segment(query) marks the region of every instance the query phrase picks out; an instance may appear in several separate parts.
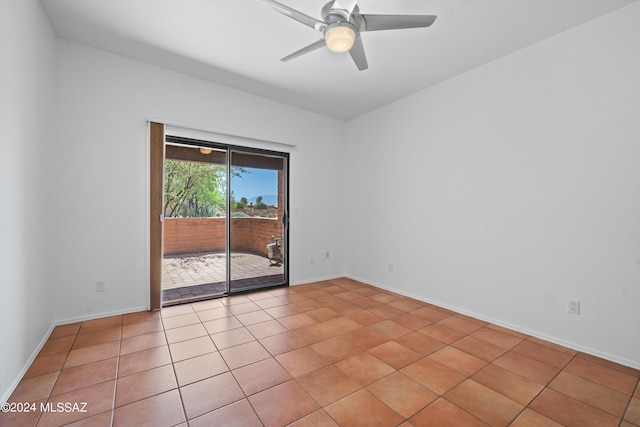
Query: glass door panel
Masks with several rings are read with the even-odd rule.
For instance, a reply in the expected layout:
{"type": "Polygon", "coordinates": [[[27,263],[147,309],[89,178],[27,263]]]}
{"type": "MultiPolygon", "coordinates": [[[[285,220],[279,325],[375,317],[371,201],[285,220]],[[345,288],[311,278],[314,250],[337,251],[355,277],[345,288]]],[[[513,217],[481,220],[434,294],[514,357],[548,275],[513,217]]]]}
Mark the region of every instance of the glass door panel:
{"type": "Polygon", "coordinates": [[[167,137],[165,144],[163,192],[162,306],[205,299],[246,291],[288,284],[287,253],[288,231],[288,209],[287,182],[288,154],[176,137],[167,137]]]}
{"type": "Polygon", "coordinates": [[[225,294],[227,290],[227,150],[177,144],[167,144],[164,167],[163,198],[164,212],[162,298],[164,305],[196,300],[225,294]]]}
{"type": "Polygon", "coordinates": [[[229,262],[229,293],[286,284],[286,250],[287,234],[286,224],[287,204],[286,185],[287,157],[232,150],[230,154],[231,168],[229,240],[230,257],[229,262]]]}

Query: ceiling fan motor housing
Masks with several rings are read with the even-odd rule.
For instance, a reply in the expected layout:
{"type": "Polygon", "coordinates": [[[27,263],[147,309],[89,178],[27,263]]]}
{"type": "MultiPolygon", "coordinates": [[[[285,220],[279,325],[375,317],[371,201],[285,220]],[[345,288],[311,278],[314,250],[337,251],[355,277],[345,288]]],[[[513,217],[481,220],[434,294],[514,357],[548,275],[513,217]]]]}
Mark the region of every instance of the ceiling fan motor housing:
{"type": "Polygon", "coordinates": [[[331,1],[324,5],[321,11],[321,15],[325,23],[328,24],[324,31],[326,32],[327,28],[332,27],[333,24],[340,23],[346,24],[351,26],[357,36],[361,30],[363,30],[364,19],[359,13],[359,7],[356,5],[350,15],[347,10],[339,9],[331,9],[335,2],[331,1]]]}
{"type": "Polygon", "coordinates": [[[358,9],[357,4],[352,11],[334,7],[338,2],[331,1],[322,8],[321,13],[325,23],[327,24],[323,31],[324,38],[329,49],[334,52],[340,53],[349,51],[353,45],[360,32],[363,19],[358,13],[358,9]]]}

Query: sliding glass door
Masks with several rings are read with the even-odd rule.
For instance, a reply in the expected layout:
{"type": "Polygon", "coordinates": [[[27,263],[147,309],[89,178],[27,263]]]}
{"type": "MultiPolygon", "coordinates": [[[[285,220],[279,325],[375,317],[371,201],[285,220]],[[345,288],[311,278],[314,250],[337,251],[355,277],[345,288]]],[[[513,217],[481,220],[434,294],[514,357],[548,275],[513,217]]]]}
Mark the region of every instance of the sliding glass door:
{"type": "Polygon", "coordinates": [[[286,284],[288,280],[287,257],[288,236],[287,223],[287,177],[288,155],[284,153],[253,149],[182,138],[166,136],[163,186],[163,228],[162,293],[163,306],[286,284]]]}

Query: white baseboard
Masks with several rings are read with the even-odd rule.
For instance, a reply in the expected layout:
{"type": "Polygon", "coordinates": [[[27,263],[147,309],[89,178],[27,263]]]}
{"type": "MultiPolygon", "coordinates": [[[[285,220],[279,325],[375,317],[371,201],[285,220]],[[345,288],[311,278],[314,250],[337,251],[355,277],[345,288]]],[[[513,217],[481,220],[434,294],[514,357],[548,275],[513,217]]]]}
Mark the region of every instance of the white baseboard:
{"type": "Polygon", "coordinates": [[[54,322],[54,326],[64,325],[74,323],[102,318],[107,317],[132,313],[142,311],[147,311],[149,307],[145,306],[135,307],[126,309],[100,313],[74,317],[64,319],[60,319],[54,322]]]}
{"type": "Polygon", "coordinates": [[[320,277],[306,280],[298,281],[296,281],[292,283],[290,283],[291,286],[295,286],[313,283],[323,281],[337,279],[345,277],[348,277],[344,274],[339,274],[341,275],[336,275],[320,277]]]}
{"type": "Polygon", "coordinates": [[[4,394],[0,400],[0,403],[3,404],[7,402],[12,393],[13,393],[20,382],[48,339],[56,325],[53,321],[48,330],[43,337],[37,346],[23,366],[21,370],[4,394]]]}
{"type": "Polygon", "coordinates": [[[392,292],[447,309],[481,320],[537,338],[575,350],[613,362],[636,369],[640,369],[640,362],[627,359],[556,337],[516,325],[510,324],[497,319],[491,318],[481,314],[472,312],[447,304],[412,294],[402,290],[385,286],[351,275],[346,275],[348,278],[385,290],[392,292]]]}
{"type": "MultiPolygon", "coordinates": [[[[438,306],[506,328],[578,351],[585,353],[640,370],[640,363],[613,355],[568,341],[515,325],[510,324],[489,317],[440,302],[409,293],[399,289],[388,287],[356,276],[346,275],[329,276],[300,281],[296,281],[292,286],[301,285],[345,277],[385,290],[438,306]]],[[[0,404],[5,403],[14,391],[46,342],[56,326],[74,323],[147,310],[147,306],[143,306],[103,313],[60,319],[54,321],[26,362],[20,372],[0,400],[0,404]]]]}
{"type": "Polygon", "coordinates": [[[108,312],[95,314],[64,319],[54,320],[45,334],[37,346],[23,366],[23,367],[10,386],[5,392],[0,399],[0,404],[6,403],[20,382],[47,341],[56,326],[108,317],[116,315],[127,314],[147,310],[146,306],[108,312]]]}

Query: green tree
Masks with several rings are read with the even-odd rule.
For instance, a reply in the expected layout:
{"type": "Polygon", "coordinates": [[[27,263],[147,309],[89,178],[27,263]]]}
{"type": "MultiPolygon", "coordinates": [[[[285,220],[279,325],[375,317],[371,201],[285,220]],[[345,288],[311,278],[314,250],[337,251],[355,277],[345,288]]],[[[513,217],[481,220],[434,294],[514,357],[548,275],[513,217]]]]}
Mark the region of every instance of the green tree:
{"type": "Polygon", "coordinates": [[[255,209],[268,209],[268,206],[264,203],[262,202],[263,198],[263,196],[258,196],[256,199],[256,204],[254,205],[255,209]]]}
{"type": "MultiPolygon", "coordinates": [[[[165,160],[164,209],[165,215],[174,217],[179,216],[206,217],[219,215],[226,211],[226,167],[222,165],[175,160],[165,160]]],[[[232,169],[232,175],[239,176],[244,172],[244,168],[235,168],[232,169]]]]}

